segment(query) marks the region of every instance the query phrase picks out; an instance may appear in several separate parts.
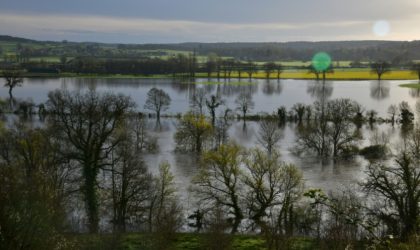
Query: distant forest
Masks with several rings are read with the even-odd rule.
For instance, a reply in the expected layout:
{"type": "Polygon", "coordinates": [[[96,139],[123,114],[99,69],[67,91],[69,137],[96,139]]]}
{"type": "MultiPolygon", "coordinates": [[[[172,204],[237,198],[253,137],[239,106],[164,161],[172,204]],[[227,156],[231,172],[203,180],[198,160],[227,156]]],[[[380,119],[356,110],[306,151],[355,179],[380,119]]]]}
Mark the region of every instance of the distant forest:
{"type": "Polygon", "coordinates": [[[3,59],[8,53],[17,52],[22,56],[39,57],[58,57],[62,56],[71,57],[84,57],[88,56],[106,58],[137,58],[170,56],[169,51],[195,52],[197,56],[205,57],[212,54],[222,57],[230,57],[238,60],[249,61],[310,61],[315,52],[324,51],[330,54],[334,61],[361,61],[368,62],[380,60],[387,61],[394,65],[403,64],[413,60],[420,60],[420,41],[342,41],[308,42],[260,43],[190,43],[168,44],[114,44],[83,42],[75,42],[63,41],[59,42],[49,41],[38,41],[27,39],[8,36],[0,36],[0,53],[3,59]]]}

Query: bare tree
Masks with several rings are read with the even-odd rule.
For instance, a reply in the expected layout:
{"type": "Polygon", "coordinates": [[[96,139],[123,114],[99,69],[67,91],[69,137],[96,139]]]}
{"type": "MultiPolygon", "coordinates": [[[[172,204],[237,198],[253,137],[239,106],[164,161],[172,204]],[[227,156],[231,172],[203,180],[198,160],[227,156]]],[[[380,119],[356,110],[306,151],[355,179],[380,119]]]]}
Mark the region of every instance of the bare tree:
{"type": "Polygon", "coordinates": [[[301,124],[306,110],[307,110],[306,105],[301,103],[297,103],[293,105],[292,109],[295,113],[298,119],[298,123],[301,124]]]}
{"type": "Polygon", "coordinates": [[[148,172],[142,157],[141,148],[137,147],[140,143],[135,141],[139,138],[132,136],[128,128],[120,130],[122,132],[114,139],[122,141],[112,150],[112,162],[109,168],[111,184],[110,187],[110,194],[112,202],[112,221],[115,232],[126,232],[126,221],[132,221],[145,215],[147,210],[147,202],[149,198],[151,186],[151,176],[148,172]]]}
{"type": "Polygon", "coordinates": [[[352,131],[352,125],[351,120],[354,116],[354,110],[355,104],[349,99],[338,99],[327,102],[328,115],[330,122],[330,135],[333,151],[333,155],[334,157],[338,156],[341,151],[345,150],[347,146],[352,143],[357,139],[357,134],[352,131]]]}
{"type": "Polygon", "coordinates": [[[203,115],[203,108],[205,107],[206,103],[206,92],[204,88],[200,88],[196,89],[192,96],[190,100],[190,105],[193,109],[197,110],[200,115],[203,115]]]}
{"type": "Polygon", "coordinates": [[[9,88],[9,95],[10,105],[10,109],[13,109],[13,105],[14,101],[12,92],[15,87],[19,87],[22,86],[23,81],[22,74],[20,71],[14,70],[12,71],[3,71],[2,75],[5,80],[6,81],[4,86],[8,88],[9,88]]]}
{"type": "Polygon", "coordinates": [[[298,132],[297,145],[298,151],[303,152],[314,151],[320,156],[325,157],[329,155],[330,153],[329,129],[327,115],[327,104],[323,101],[316,101],[313,106],[314,108],[314,114],[315,118],[304,126],[299,127],[298,132]]]}
{"type": "Polygon", "coordinates": [[[211,95],[210,99],[206,99],[206,105],[209,111],[212,118],[212,125],[216,124],[215,123],[216,115],[216,110],[222,103],[223,105],[223,101],[219,98],[214,95],[211,95]]]}
{"type": "Polygon", "coordinates": [[[378,80],[381,80],[382,76],[387,73],[391,71],[391,66],[389,63],[382,61],[378,61],[380,62],[375,62],[370,65],[371,71],[376,74],[377,74],[378,80]]]}
{"type": "Polygon", "coordinates": [[[355,141],[359,139],[358,134],[354,132],[352,123],[355,112],[355,103],[348,99],[336,99],[325,103],[316,101],[314,104],[314,110],[315,118],[306,125],[298,129],[298,148],[301,147],[301,150],[313,150],[319,155],[324,157],[331,154],[335,157],[343,152],[352,153],[347,150],[351,149],[351,144],[355,141]]]}
{"type": "Polygon", "coordinates": [[[161,89],[153,88],[147,93],[147,98],[145,103],[144,108],[156,112],[156,116],[158,121],[160,118],[161,111],[164,111],[168,109],[171,102],[171,99],[169,95],[161,89]]]}
{"type": "Polygon", "coordinates": [[[269,79],[271,73],[275,71],[277,67],[275,63],[273,62],[268,62],[264,64],[264,70],[266,74],[266,79],[269,79]]]}
{"type": "Polygon", "coordinates": [[[5,78],[5,82],[6,81],[4,86],[8,88],[9,88],[9,95],[12,100],[13,96],[12,92],[15,87],[19,87],[21,86],[23,81],[22,74],[20,71],[15,70],[13,71],[3,71],[3,77],[5,78]]]}
{"type": "Polygon", "coordinates": [[[282,136],[277,124],[274,120],[270,120],[266,119],[260,122],[260,127],[258,133],[258,141],[267,151],[270,156],[277,144],[280,140],[282,136]]]}
{"type": "Polygon", "coordinates": [[[254,103],[250,94],[243,92],[241,92],[235,100],[235,104],[237,105],[237,109],[241,111],[243,119],[247,118],[246,117],[247,112],[248,112],[253,109],[255,104],[254,103]]]}
{"type": "Polygon", "coordinates": [[[150,232],[153,232],[153,249],[170,249],[171,246],[175,237],[176,232],[179,230],[183,223],[182,206],[179,205],[178,198],[176,194],[177,190],[174,181],[174,177],[170,170],[170,166],[168,162],[164,162],[159,165],[159,173],[154,179],[154,183],[152,187],[152,193],[150,201],[148,221],[149,219],[149,228],[150,232]]]}
{"type": "Polygon", "coordinates": [[[391,105],[390,105],[387,112],[389,112],[387,113],[391,116],[391,120],[393,127],[395,122],[395,117],[398,113],[398,109],[397,105],[393,105],[395,104],[391,105]]]}

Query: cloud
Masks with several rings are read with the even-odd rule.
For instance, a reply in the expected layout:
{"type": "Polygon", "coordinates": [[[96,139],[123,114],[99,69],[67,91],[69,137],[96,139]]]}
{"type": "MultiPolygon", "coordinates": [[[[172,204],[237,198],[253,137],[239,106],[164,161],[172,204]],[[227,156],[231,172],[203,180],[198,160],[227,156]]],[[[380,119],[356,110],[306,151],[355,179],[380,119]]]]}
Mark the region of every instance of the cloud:
{"type": "MultiPolygon", "coordinates": [[[[247,23],[210,22],[183,20],[164,20],[144,18],[130,18],[103,16],[81,15],[71,15],[15,13],[0,13],[0,33],[29,37],[45,40],[45,39],[58,40],[64,39],[82,41],[129,42],[180,42],[195,41],[206,42],[251,41],[279,41],[302,40],[334,40],[375,39],[372,30],[373,22],[364,20],[360,21],[310,22],[281,22],[247,23]]],[[[420,38],[420,32],[415,28],[420,19],[420,16],[413,16],[408,20],[398,20],[391,22],[391,31],[389,36],[383,38],[397,40],[402,39],[409,40],[420,38]]]]}

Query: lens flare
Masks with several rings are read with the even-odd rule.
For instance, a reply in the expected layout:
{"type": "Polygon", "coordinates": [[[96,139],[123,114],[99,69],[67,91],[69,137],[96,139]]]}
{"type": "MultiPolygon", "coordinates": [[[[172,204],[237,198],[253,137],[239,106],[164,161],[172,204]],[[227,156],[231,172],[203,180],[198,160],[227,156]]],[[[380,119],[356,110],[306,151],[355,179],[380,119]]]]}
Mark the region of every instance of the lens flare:
{"type": "Polygon", "coordinates": [[[330,55],[325,52],[319,52],[314,55],[312,59],[312,64],[315,70],[319,71],[323,71],[327,70],[330,66],[332,61],[330,55]]]}
{"type": "Polygon", "coordinates": [[[380,21],[376,21],[373,26],[373,33],[377,36],[383,37],[384,36],[388,35],[390,31],[390,25],[388,21],[382,20],[378,20],[380,21]]]}

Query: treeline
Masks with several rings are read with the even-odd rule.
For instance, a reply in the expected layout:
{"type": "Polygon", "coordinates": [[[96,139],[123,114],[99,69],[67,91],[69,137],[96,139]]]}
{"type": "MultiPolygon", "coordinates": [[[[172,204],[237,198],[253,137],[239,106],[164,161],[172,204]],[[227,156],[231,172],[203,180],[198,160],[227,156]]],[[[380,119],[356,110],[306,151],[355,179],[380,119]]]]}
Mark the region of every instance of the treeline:
{"type": "MultiPolygon", "coordinates": [[[[145,249],[169,249],[175,234],[188,224],[190,229],[211,236],[203,247],[214,245],[214,249],[228,249],[231,237],[228,233],[259,233],[265,240],[267,249],[283,249],[292,236],[306,236],[319,240],[321,248],[330,249],[353,248],[362,243],[364,247],[386,247],[393,243],[386,235],[391,235],[400,241],[418,244],[420,206],[419,127],[413,123],[414,115],[406,103],[390,108],[390,116],[404,126],[404,147],[394,155],[381,151],[378,157],[372,158],[360,185],[328,194],[318,189],[306,188],[302,174],[296,166],[283,162],[277,149],[282,137],[280,130],[286,120],[297,122],[298,146],[305,147],[305,154],[315,153],[322,157],[348,157],[345,153],[360,137],[357,124],[361,121],[374,122],[371,112],[364,112],[360,105],[346,99],[319,101],[313,105],[296,104],[288,113],[281,107],[276,115],[259,123],[258,137],[259,147],[246,149],[234,143],[226,131],[230,127],[229,110],[221,117],[214,115],[223,101],[214,96],[197,95],[191,102],[191,111],[180,117],[175,135],[176,151],[191,152],[197,159],[198,171],[191,184],[191,191],[197,201],[188,214],[180,201],[169,163],[163,162],[158,166],[148,166],[144,159],[145,154],[159,151],[155,138],[149,133],[144,116],[136,112],[134,102],[128,96],[88,91],[83,93],[58,90],[49,93],[45,109],[45,122],[41,128],[25,123],[3,126],[0,130],[0,178],[2,185],[0,192],[0,248],[5,249],[72,249],[81,247],[66,235],[71,232],[85,232],[96,233],[105,230],[118,234],[128,231],[151,233],[144,243],[145,249]],[[148,167],[158,168],[157,174],[151,174],[148,167]],[[210,112],[210,117],[204,116],[204,107],[210,112]],[[395,158],[395,162],[385,161],[387,156],[395,158]]],[[[157,118],[170,104],[170,97],[158,89],[151,89],[144,107],[156,112],[157,118]]],[[[238,96],[236,103],[244,118],[254,104],[247,94],[238,96]]],[[[373,142],[371,146],[389,147],[386,136],[373,142]]]]}
{"type": "MultiPolygon", "coordinates": [[[[124,74],[149,75],[171,75],[175,77],[195,77],[195,73],[205,73],[208,77],[216,75],[217,77],[230,78],[234,72],[240,78],[250,78],[259,71],[264,71],[266,74],[277,73],[279,77],[285,67],[275,63],[257,64],[251,61],[245,62],[232,59],[225,59],[215,56],[209,57],[206,62],[199,62],[194,54],[184,55],[180,54],[168,59],[149,58],[139,59],[124,59],[120,60],[106,59],[98,59],[90,57],[81,57],[70,60],[63,58],[61,63],[33,62],[24,62],[19,64],[21,68],[30,73],[57,73],[62,72],[82,74],[124,74]]],[[[308,67],[300,67],[306,69],[308,67]]]]}
{"type": "Polygon", "coordinates": [[[231,57],[237,60],[248,61],[246,60],[259,61],[310,61],[315,53],[322,51],[329,53],[336,61],[362,61],[371,62],[380,60],[392,62],[394,64],[403,64],[411,61],[420,59],[420,41],[357,41],[303,42],[268,43],[192,43],[170,44],[112,44],[90,43],[78,43],[65,41],[59,42],[38,41],[2,36],[0,41],[11,42],[16,42],[16,47],[15,52],[23,58],[36,57],[79,57],[88,56],[105,59],[113,59],[142,58],[164,56],[171,56],[173,51],[190,52],[196,51],[197,55],[206,56],[213,53],[223,57],[231,57]],[[173,50],[169,53],[167,50],[173,50]]]}

